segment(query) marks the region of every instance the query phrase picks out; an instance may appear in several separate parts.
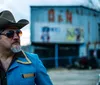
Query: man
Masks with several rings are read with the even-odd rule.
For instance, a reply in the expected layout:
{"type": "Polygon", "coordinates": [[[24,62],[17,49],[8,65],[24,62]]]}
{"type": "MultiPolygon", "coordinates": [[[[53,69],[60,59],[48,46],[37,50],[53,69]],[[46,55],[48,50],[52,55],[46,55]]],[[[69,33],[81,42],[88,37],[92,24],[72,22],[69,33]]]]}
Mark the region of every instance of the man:
{"type": "Polygon", "coordinates": [[[42,63],[39,59],[37,54],[34,54],[22,51],[21,49],[20,42],[20,37],[22,34],[21,28],[22,28],[29,23],[28,20],[22,19],[17,22],[15,20],[13,15],[10,11],[6,10],[0,13],[0,85],[53,85],[49,77],[45,68],[42,63]]]}

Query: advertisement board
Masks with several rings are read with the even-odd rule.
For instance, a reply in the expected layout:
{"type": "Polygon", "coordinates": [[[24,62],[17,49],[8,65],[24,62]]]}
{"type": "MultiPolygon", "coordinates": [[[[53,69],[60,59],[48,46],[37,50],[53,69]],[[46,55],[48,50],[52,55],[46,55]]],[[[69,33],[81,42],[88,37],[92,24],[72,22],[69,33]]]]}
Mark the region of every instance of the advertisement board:
{"type": "Polygon", "coordinates": [[[80,27],[75,27],[68,24],[63,24],[49,23],[37,23],[39,22],[35,23],[34,28],[34,40],[32,41],[37,42],[39,42],[44,43],[42,42],[49,43],[83,43],[84,41],[84,32],[82,28],[80,27]]]}

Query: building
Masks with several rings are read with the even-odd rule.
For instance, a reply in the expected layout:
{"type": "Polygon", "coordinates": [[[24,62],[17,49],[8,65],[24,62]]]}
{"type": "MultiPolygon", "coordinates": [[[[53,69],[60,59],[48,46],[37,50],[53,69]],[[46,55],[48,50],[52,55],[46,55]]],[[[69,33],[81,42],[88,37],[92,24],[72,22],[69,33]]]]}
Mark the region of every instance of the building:
{"type": "Polygon", "coordinates": [[[100,16],[100,12],[96,10],[87,7],[81,6],[31,6],[31,27],[31,42],[35,53],[39,53],[38,54],[42,60],[45,66],[50,67],[54,67],[65,66],[69,64],[72,64],[72,59],[73,59],[84,56],[92,56],[94,53],[99,61],[100,55],[100,16]]]}

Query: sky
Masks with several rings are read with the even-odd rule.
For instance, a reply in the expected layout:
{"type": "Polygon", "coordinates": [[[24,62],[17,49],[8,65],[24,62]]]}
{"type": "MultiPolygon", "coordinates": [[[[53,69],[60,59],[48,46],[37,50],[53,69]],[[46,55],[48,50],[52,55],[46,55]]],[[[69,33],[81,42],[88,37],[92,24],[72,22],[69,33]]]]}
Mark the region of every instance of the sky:
{"type": "MultiPolygon", "coordinates": [[[[44,5],[48,6],[46,5],[53,6],[51,5],[55,6],[54,5],[60,6],[58,5],[82,5],[90,7],[92,7],[92,6],[96,8],[100,8],[100,0],[0,0],[0,12],[3,10],[9,10],[14,14],[16,21],[17,21],[24,18],[25,19],[29,20],[30,23],[30,6],[36,6],[40,5],[44,6],[44,5]],[[92,1],[93,3],[91,4],[90,2],[92,1]]],[[[21,38],[21,45],[24,46],[30,44],[31,44],[30,39],[30,24],[29,24],[22,29],[23,33],[22,37],[21,38]]]]}

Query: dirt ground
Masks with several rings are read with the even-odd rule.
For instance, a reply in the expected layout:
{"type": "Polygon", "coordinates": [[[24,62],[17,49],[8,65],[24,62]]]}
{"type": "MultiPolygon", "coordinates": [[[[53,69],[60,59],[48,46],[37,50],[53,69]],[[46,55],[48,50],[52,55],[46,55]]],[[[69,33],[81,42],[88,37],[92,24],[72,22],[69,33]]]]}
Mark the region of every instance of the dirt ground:
{"type": "Polygon", "coordinates": [[[98,77],[100,76],[98,76],[100,73],[100,69],[86,70],[82,70],[70,69],[70,70],[62,68],[57,68],[59,69],[50,69],[49,68],[48,73],[53,83],[53,85],[96,85],[97,81],[98,81],[98,77]]]}

